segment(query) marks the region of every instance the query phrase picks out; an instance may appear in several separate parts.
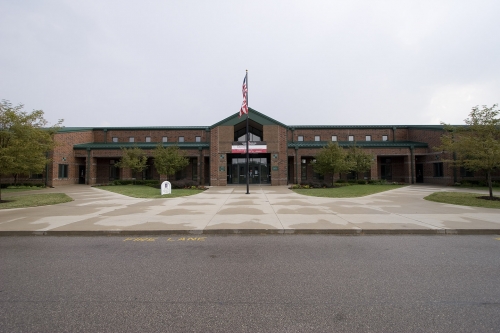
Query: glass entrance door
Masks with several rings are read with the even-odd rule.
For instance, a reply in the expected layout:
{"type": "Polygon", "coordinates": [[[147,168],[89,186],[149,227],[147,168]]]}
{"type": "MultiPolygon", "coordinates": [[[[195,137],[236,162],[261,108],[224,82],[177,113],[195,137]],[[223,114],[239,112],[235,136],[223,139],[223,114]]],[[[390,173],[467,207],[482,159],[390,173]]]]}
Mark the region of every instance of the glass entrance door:
{"type": "MultiPolygon", "coordinates": [[[[261,157],[251,157],[249,160],[249,168],[248,170],[249,184],[270,184],[270,170],[267,156],[261,157]]],[[[237,157],[229,158],[228,173],[228,184],[246,184],[246,158],[237,157]]],[[[260,155],[269,155],[267,154],[258,154],[260,155]]]]}
{"type": "Polygon", "coordinates": [[[266,160],[266,163],[260,165],[260,184],[270,184],[270,170],[266,160]]]}

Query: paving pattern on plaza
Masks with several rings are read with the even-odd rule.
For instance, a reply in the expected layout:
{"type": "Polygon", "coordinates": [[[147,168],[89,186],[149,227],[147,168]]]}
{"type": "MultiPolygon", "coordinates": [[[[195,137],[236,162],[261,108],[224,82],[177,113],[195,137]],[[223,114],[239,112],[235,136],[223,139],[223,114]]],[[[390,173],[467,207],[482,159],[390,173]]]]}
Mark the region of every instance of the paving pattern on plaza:
{"type": "Polygon", "coordinates": [[[0,231],[82,231],[181,230],[199,232],[214,230],[273,230],[285,232],[305,230],[435,230],[458,229],[500,229],[500,210],[451,205],[427,201],[423,198],[431,193],[439,191],[454,191],[454,188],[413,185],[359,198],[322,198],[299,195],[285,187],[257,186],[250,187],[250,194],[246,194],[246,187],[212,187],[206,191],[192,196],[168,199],[137,199],[83,185],[54,188],[50,192],[63,192],[74,198],[73,202],[50,206],[6,210],[0,211],[0,231]]]}

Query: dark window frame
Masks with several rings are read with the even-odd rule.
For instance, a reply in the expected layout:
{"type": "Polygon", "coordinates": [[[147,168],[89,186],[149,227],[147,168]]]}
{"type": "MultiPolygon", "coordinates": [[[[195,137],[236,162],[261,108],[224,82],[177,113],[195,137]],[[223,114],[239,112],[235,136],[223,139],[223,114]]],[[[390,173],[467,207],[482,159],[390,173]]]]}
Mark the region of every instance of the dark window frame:
{"type": "Polygon", "coordinates": [[[474,171],[467,170],[466,168],[462,167],[460,167],[460,176],[464,178],[469,178],[474,177],[474,171]]]}
{"type": "Polygon", "coordinates": [[[434,177],[444,177],[444,167],[443,162],[436,162],[438,163],[433,163],[434,177]]]}
{"type": "Polygon", "coordinates": [[[58,164],[58,178],[61,179],[66,179],[68,178],[69,170],[69,165],[67,164],[58,164]]]}

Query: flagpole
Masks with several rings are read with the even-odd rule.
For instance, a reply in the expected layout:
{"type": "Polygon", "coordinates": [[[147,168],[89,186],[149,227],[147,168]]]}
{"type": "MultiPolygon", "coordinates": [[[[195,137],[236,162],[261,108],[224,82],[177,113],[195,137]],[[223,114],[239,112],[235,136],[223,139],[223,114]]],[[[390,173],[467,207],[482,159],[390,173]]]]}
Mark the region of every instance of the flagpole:
{"type": "Polygon", "coordinates": [[[246,194],[250,194],[249,189],[249,180],[250,176],[249,169],[249,121],[248,92],[248,70],[246,70],[246,76],[247,94],[246,99],[247,105],[247,109],[246,130],[246,164],[247,178],[246,176],[247,182],[247,190],[246,194]]]}

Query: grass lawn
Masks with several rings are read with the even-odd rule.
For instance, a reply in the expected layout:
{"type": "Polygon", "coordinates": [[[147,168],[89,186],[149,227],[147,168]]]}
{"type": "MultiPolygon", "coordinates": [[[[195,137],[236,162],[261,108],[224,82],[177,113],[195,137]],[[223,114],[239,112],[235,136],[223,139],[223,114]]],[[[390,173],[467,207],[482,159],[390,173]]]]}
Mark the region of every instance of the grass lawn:
{"type": "Polygon", "coordinates": [[[350,186],[346,186],[334,188],[325,188],[303,189],[294,189],[292,190],[299,194],[319,197],[342,198],[360,197],[377,193],[395,189],[400,188],[407,185],[352,185],[350,186]]]}
{"type": "Polygon", "coordinates": [[[424,198],[426,200],[450,204],[469,206],[489,208],[495,208],[500,209],[500,200],[490,200],[480,199],[477,197],[486,196],[488,195],[484,194],[471,193],[459,192],[436,192],[424,198]]]}
{"type": "Polygon", "coordinates": [[[9,186],[11,187],[1,189],[1,193],[13,193],[26,191],[37,190],[43,189],[43,187],[29,186],[19,186],[13,187],[15,186],[9,186]]]}
{"type": "MultiPolygon", "coordinates": [[[[489,191],[489,187],[485,186],[457,186],[453,188],[460,189],[467,189],[480,190],[489,191]]],[[[500,187],[495,187],[495,185],[492,189],[495,195],[495,192],[500,192],[500,187]]]]}
{"type": "Polygon", "coordinates": [[[139,185],[116,185],[112,186],[101,186],[96,188],[124,195],[137,198],[172,198],[192,195],[197,194],[204,191],[203,190],[185,189],[172,189],[172,193],[167,195],[160,195],[160,190],[149,186],[139,185]]]}
{"type": "Polygon", "coordinates": [[[37,194],[17,196],[13,196],[2,199],[2,202],[0,202],[0,209],[19,208],[33,207],[38,206],[51,205],[73,201],[74,200],[65,194],[61,193],[48,193],[44,194],[37,194]]]}

